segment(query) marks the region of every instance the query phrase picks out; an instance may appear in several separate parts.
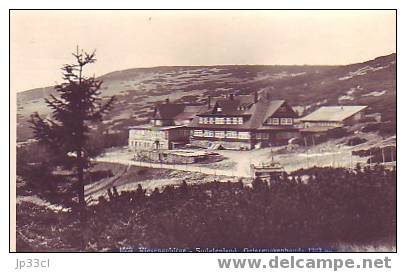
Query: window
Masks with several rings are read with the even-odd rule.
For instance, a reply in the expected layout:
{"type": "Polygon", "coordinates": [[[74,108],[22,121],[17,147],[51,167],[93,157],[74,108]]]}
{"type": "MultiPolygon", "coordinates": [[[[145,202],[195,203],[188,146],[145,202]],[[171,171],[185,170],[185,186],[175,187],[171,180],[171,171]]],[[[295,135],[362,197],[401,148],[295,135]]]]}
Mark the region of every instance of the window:
{"type": "Polygon", "coordinates": [[[224,124],[224,118],[220,117],[216,117],[215,120],[215,124],[224,124]]]}
{"type": "Polygon", "coordinates": [[[222,112],[222,108],[221,107],[217,107],[217,112],[222,112]]]}
{"type": "Polygon", "coordinates": [[[237,135],[237,131],[227,131],[226,134],[226,138],[237,138],[238,134],[237,135]]]}
{"type": "Polygon", "coordinates": [[[209,124],[214,124],[214,118],[210,117],[208,118],[209,124]]]}
{"type": "Polygon", "coordinates": [[[208,130],[204,130],[204,134],[203,132],[204,137],[213,137],[214,135],[213,131],[208,130]]]}
{"type": "Polygon", "coordinates": [[[194,136],[203,136],[203,131],[201,130],[194,130],[193,133],[194,136]]]}
{"type": "Polygon", "coordinates": [[[225,136],[225,132],[223,131],[215,131],[215,137],[218,138],[224,138],[225,136]]]}
{"type": "Polygon", "coordinates": [[[203,118],[203,123],[206,124],[208,123],[208,118],[206,117],[203,118]]]}
{"type": "Polygon", "coordinates": [[[226,124],[232,124],[232,118],[231,117],[227,117],[226,120],[226,124]]]}
{"type": "Polygon", "coordinates": [[[250,135],[249,132],[238,132],[238,138],[241,139],[250,139],[250,135]]]}
{"type": "Polygon", "coordinates": [[[238,124],[243,124],[243,118],[242,117],[238,117],[238,124]]]}
{"type": "Polygon", "coordinates": [[[279,118],[272,118],[272,124],[275,125],[279,125],[279,118]]]}
{"type": "Polygon", "coordinates": [[[238,124],[238,118],[237,117],[233,117],[232,120],[233,125],[234,124],[238,124]]]}
{"type": "Polygon", "coordinates": [[[284,125],[289,125],[293,124],[292,119],[293,118],[281,118],[281,124],[284,125]]]}
{"type": "Polygon", "coordinates": [[[268,139],[268,134],[266,133],[257,133],[256,135],[256,139],[260,140],[264,140],[268,139]]]}

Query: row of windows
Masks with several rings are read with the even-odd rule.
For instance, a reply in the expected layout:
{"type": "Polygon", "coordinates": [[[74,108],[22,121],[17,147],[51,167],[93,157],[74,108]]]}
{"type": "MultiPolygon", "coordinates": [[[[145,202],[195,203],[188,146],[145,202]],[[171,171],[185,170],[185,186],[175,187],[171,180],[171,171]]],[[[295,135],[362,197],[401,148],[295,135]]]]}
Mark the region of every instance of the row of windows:
{"type": "Polygon", "coordinates": [[[256,133],[256,139],[261,139],[265,140],[269,139],[269,134],[267,133],[256,133]]]}
{"type": "Polygon", "coordinates": [[[248,132],[227,131],[222,131],[202,130],[194,130],[192,134],[193,136],[202,137],[206,137],[225,138],[231,138],[246,139],[250,139],[250,133],[248,132]]]}
{"type": "Polygon", "coordinates": [[[268,120],[268,124],[277,125],[292,125],[293,123],[293,119],[291,118],[271,118],[268,120]]]}
{"type": "Polygon", "coordinates": [[[158,149],[163,149],[165,148],[165,144],[161,143],[149,142],[143,141],[139,141],[131,140],[130,142],[130,146],[135,148],[138,149],[155,149],[160,148],[158,149]]]}
{"type": "MultiPolygon", "coordinates": [[[[199,117],[199,124],[243,124],[243,118],[241,117],[199,117]]],[[[268,124],[277,125],[292,125],[293,123],[293,119],[291,118],[271,118],[268,120],[268,124]]]]}
{"type": "Polygon", "coordinates": [[[243,118],[241,117],[199,117],[199,123],[202,124],[243,124],[243,118]]]}
{"type": "Polygon", "coordinates": [[[310,122],[306,122],[305,125],[305,127],[318,126],[333,126],[337,127],[342,125],[341,124],[340,122],[313,122],[315,123],[310,122]]]}
{"type": "Polygon", "coordinates": [[[158,138],[164,138],[165,136],[165,131],[159,131],[141,130],[130,130],[130,137],[137,137],[137,136],[158,138]]]}

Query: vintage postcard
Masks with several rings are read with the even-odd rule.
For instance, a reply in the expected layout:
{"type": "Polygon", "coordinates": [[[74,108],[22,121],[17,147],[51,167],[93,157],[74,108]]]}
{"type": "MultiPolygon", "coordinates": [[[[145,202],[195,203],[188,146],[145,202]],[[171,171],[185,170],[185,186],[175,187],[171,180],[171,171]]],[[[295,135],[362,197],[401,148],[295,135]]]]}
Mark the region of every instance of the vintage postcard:
{"type": "Polygon", "coordinates": [[[10,10],[10,89],[12,112],[12,170],[10,184],[10,207],[11,217],[10,250],[18,252],[279,252],[396,252],[397,125],[396,92],[396,10],[10,10]]]}

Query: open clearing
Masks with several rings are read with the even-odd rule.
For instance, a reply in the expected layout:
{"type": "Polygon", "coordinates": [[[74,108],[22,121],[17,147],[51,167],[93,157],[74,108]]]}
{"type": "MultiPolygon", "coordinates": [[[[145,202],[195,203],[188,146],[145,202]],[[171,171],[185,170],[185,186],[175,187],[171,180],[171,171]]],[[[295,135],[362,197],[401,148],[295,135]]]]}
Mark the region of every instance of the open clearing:
{"type": "Polygon", "coordinates": [[[350,168],[355,167],[357,163],[365,164],[369,158],[352,155],[352,151],[385,145],[389,141],[393,141],[397,138],[384,138],[374,133],[358,133],[358,137],[365,138],[367,142],[354,146],[349,146],[345,144],[351,136],[333,140],[307,148],[303,147],[296,147],[290,150],[285,146],[259,149],[247,151],[219,150],[214,151],[225,157],[223,161],[213,163],[179,164],[168,164],[133,161],[134,154],[125,147],[107,150],[105,154],[95,159],[95,162],[109,165],[121,165],[120,170],[115,171],[114,176],[86,186],[86,193],[94,199],[101,195],[106,195],[107,188],[116,187],[118,191],[125,190],[135,190],[139,184],[149,191],[169,185],[178,185],[184,180],[193,183],[211,182],[215,179],[221,181],[236,181],[242,177],[246,183],[251,178],[250,171],[250,164],[258,164],[274,160],[280,162],[288,173],[296,170],[309,168],[314,166],[323,167],[341,167],[350,168]],[[153,175],[145,178],[133,169],[154,169],[153,175]]]}
{"type": "Polygon", "coordinates": [[[102,162],[106,162],[154,168],[179,170],[183,171],[203,173],[209,175],[220,175],[232,177],[250,177],[250,164],[257,164],[271,161],[273,156],[274,160],[280,162],[287,172],[291,172],[299,169],[303,169],[315,166],[322,167],[353,167],[358,163],[366,163],[368,158],[351,155],[354,150],[367,149],[374,146],[380,146],[385,140],[379,135],[370,133],[357,135],[367,140],[367,142],[356,146],[347,146],[346,143],[350,137],[333,140],[317,145],[306,148],[302,147],[295,147],[290,150],[285,146],[279,147],[256,149],[248,151],[220,150],[214,151],[225,157],[223,161],[210,164],[165,164],[135,161],[133,159],[134,154],[127,149],[127,147],[111,149],[101,156],[95,159],[95,161],[102,162]]]}

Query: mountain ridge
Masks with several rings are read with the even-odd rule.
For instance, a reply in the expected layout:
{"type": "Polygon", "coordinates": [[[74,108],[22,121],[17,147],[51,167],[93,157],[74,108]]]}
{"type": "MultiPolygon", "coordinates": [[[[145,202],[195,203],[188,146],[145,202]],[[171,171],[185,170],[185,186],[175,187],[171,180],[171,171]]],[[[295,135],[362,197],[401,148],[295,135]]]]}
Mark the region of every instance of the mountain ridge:
{"type": "MultiPolygon", "coordinates": [[[[145,68],[133,68],[110,72],[97,78],[103,80],[101,92],[104,97],[112,95],[117,95],[117,103],[113,110],[106,118],[102,125],[103,129],[118,130],[126,130],[127,125],[134,125],[146,122],[154,104],[169,97],[171,101],[184,102],[204,103],[208,95],[217,96],[233,92],[237,94],[248,94],[255,91],[270,90],[272,99],[285,99],[301,113],[305,113],[321,105],[354,104],[368,105],[371,113],[378,112],[382,113],[385,120],[395,120],[396,114],[396,53],[388,55],[378,57],[368,61],[354,64],[334,66],[288,65],[226,65],[204,66],[161,66],[145,68]]],[[[17,138],[22,141],[32,137],[27,121],[31,113],[36,111],[45,116],[49,115],[49,111],[42,99],[53,92],[53,86],[22,91],[17,94],[17,138]]]]}

